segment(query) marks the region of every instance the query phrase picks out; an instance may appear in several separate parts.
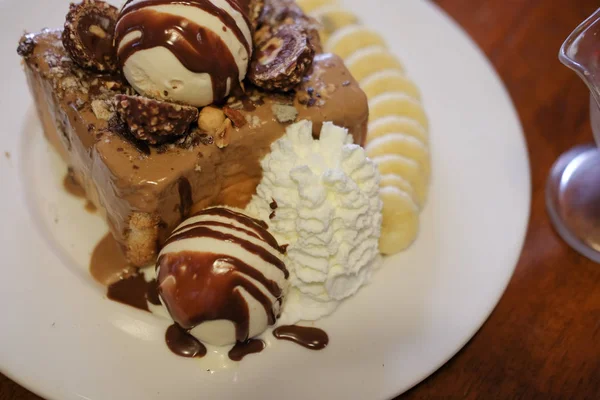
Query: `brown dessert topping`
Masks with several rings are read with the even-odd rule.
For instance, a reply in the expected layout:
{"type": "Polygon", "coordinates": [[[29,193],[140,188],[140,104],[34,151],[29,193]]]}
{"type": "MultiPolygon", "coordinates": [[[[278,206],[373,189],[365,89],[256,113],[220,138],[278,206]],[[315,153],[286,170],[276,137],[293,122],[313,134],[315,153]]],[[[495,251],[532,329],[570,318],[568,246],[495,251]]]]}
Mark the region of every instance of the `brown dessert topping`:
{"type": "MultiPolygon", "coordinates": [[[[326,100],[332,97],[332,96],[338,88],[333,84],[325,84],[320,80],[315,81],[317,82],[311,83],[305,81],[298,89],[297,96],[299,103],[308,107],[317,106],[319,107],[324,105],[326,100]]],[[[341,86],[349,86],[343,84],[341,86]]]]}
{"type": "Polygon", "coordinates": [[[62,37],[63,45],[73,60],[82,67],[101,72],[116,71],[116,57],[113,44],[114,31],[118,15],[118,9],[102,1],[96,0],[84,0],[78,4],[71,4],[70,10],[67,16],[62,37]]]}
{"type": "Polygon", "coordinates": [[[251,82],[264,89],[269,90],[290,91],[300,83],[311,67],[315,52],[308,42],[308,36],[298,25],[282,25],[271,34],[266,35],[257,45],[249,70],[248,76],[251,82]]]}
{"type": "Polygon", "coordinates": [[[198,110],[195,108],[137,96],[121,95],[117,95],[115,103],[116,110],[122,121],[126,123],[132,135],[138,139],[145,141],[151,144],[160,144],[186,134],[192,122],[198,118],[198,110]]]}

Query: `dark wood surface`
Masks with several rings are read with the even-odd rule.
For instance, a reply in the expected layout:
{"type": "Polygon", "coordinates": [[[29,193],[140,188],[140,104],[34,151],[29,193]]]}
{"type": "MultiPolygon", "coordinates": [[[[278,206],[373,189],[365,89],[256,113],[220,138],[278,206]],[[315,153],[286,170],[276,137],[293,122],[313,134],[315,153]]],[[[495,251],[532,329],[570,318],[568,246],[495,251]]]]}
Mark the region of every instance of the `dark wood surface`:
{"type": "MultiPolygon", "coordinates": [[[[574,28],[600,5],[597,0],[437,0],[438,4],[463,26],[487,54],[504,80],[516,105],[523,123],[531,158],[533,186],[532,215],[524,251],[512,281],[497,308],[481,330],[459,354],[432,376],[398,399],[600,399],[600,267],[578,255],[557,237],[546,215],[544,201],[544,183],[551,165],[560,154],[574,145],[590,142],[592,138],[588,118],[588,97],[585,87],[577,77],[557,62],[557,52],[562,42],[574,28]]],[[[0,400],[39,400],[39,398],[0,375],[0,400]]]]}

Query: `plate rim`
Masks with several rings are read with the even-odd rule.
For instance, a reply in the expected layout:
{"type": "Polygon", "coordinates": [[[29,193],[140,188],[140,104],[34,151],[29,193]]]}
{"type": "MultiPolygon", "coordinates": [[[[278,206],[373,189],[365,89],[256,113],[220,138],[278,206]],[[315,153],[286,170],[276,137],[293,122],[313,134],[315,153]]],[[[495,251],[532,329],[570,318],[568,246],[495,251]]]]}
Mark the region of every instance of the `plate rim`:
{"type": "MultiPolygon", "coordinates": [[[[522,233],[519,241],[521,250],[516,256],[510,273],[502,284],[502,289],[499,296],[492,304],[486,312],[481,321],[473,328],[471,333],[457,349],[430,372],[426,373],[410,386],[402,389],[402,393],[412,388],[437,371],[458,353],[462,350],[467,343],[472,340],[475,335],[486,322],[501,299],[514,274],[523,250],[528,231],[528,227],[531,215],[531,201],[532,193],[531,164],[525,135],[520,118],[514,103],[504,83],[495,68],[485,54],[477,44],[457,22],[435,3],[427,1],[425,3],[443,16],[470,44],[478,53],[478,57],[483,58],[487,65],[487,69],[493,74],[509,103],[513,114],[519,128],[518,136],[521,140],[526,159],[527,171],[528,190],[526,194],[527,205],[526,216],[522,224],[522,233]]],[[[43,398],[44,391],[42,387],[38,387],[33,380],[18,376],[13,376],[10,371],[0,366],[0,370],[5,376],[43,398]]]]}

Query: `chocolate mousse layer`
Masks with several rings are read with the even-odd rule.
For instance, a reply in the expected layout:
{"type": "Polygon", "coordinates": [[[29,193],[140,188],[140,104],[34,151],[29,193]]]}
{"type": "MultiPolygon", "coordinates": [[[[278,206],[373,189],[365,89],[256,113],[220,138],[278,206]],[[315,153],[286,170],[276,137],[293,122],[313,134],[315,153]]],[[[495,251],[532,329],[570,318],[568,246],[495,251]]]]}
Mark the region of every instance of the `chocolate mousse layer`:
{"type": "Polygon", "coordinates": [[[288,96],[269,93],[248,86],[245,93],[231,96],[221,108],[234,123],[227,131],[213,136],[197,128],[187,137],[175,143],[154,147],[135,141],[115,121],[112,105],[117,94],[134,94],[131,88],[118,76],[100,75],[81,69],[71,61],[61,44],[61,30],[45,30],[39,33],[26,35],[21,41],[20,53],[23,57],[28,80],[46,136],[73,170],[75,179],[82,185],[88,197],[107,219],[112,233],[123,249],[128,260],[134,267],[155,263],[157,250],[171,232],[192,210],[214,205],[225,205],[244,208],[253,195],[262,175],[260,161],[270,150],[270,145],[282,136],[290,123],[304,119],[313,120],[313,134],[318,135],[324,120],[349,129],[357,143],[364,144],[368,119],[367,98],[340,59],[332,54],[316,55],[312,71],[294,93],[288,96]]]}

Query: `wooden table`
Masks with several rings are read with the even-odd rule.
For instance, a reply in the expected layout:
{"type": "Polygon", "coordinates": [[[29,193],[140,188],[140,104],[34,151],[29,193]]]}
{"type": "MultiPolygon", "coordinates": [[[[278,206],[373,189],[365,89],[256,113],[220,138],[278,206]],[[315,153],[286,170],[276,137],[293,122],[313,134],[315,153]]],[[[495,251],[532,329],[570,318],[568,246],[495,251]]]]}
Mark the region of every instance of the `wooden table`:
{"type": "MultiPolygon", "coordinates": [[[[512,282],[497,308],[482,329],[458,355],[431,377],[400,398],[405,399],[600,399],[600,267],[575,253],[553,231],[545,211],[544,184],[551,165],[560,154],[574,145],[592,141],[591,130],[588,121],[588,96],[583,83],[557,61],[557,52],[562,42],[577,24],[593,12],[600,4],[595,0],[437,0],[438,4],[462,24],[484,50],[506,83],[521,116],[529,146],[533,178],[533,196],[532,215],[525,248],[512,282]]],[[[0,375],[0,400],[35,400],[39,398],[0,375]]]]}

